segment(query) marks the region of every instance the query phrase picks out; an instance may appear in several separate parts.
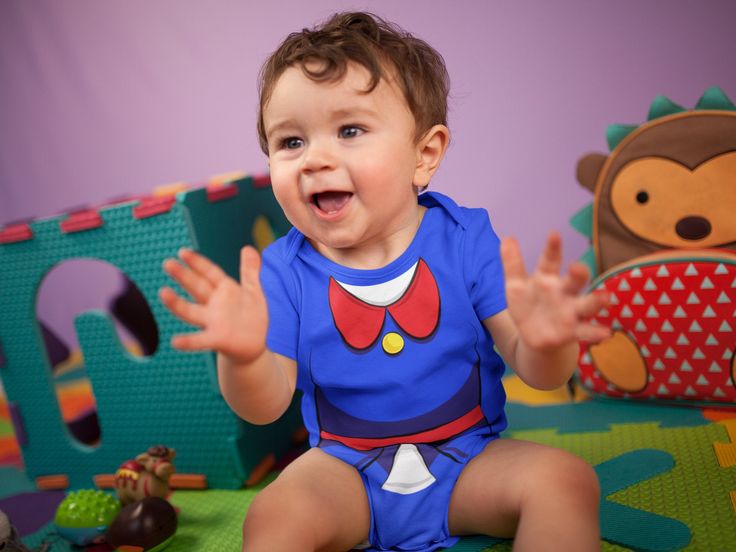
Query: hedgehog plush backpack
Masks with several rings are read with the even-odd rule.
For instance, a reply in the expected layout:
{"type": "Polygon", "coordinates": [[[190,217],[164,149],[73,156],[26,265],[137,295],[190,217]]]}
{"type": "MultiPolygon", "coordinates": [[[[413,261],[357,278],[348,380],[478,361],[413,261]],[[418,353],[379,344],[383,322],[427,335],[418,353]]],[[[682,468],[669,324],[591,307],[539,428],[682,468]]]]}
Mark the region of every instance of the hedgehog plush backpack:
{"type": "Polygon", "coordinates": [[[686,109],[661,96],[653,101],[647,122],[639,126],[611,125],[607,132],[610,154],[588,154],[578,162],[577,180],[594,194],[594,202],[572,218],[572,225],[591,239],[591,249],[585,258],[596,276],[590,288],[609,291],[611,304],[595,316],[593,321],[612,327],[613,336],[596,346],[582,345],[577,376],[584,388],[596,395],[656,401],[736,406],[736,107],[718,87],[708,89],[693,110],[686,109]]]}

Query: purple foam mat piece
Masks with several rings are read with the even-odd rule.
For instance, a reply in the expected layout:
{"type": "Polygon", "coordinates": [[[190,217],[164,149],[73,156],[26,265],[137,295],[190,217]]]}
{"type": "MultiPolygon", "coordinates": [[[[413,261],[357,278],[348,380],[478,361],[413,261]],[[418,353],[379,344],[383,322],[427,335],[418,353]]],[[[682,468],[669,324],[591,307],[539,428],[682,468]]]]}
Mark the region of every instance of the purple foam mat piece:
{"type": "Polygon", "coordinates": [[[0,508],[8,517],[21,538],[36,532],[53,520],[58,507],[67,494],[63,491],[46,491],[44,492],[34,492],[22,493],[0,500],[0,508]]]}

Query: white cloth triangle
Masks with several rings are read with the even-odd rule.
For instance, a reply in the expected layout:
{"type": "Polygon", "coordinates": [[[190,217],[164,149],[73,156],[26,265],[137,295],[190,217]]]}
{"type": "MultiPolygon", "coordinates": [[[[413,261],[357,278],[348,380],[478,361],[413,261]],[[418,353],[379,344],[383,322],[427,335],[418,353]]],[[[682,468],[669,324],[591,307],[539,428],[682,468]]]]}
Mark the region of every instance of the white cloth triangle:
{"type": "Polygon", "coordinates": [[[418,492],[433,484],[436,480],[427,467],[423,459],[416,446],[412,444],[401,444],[397,450],[394,457],[394,461],[388,477],[381,488],[387,491],[406,495],[418,492]]]}

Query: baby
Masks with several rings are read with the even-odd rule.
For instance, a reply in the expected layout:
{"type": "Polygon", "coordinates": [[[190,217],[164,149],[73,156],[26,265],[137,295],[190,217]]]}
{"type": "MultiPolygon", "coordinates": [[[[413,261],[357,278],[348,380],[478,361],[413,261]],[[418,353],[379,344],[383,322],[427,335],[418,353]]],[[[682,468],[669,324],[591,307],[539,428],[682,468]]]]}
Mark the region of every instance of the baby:
{"type": "Polygon", "coordinates": [[[599,342],[610,332],[586,321],[607,302],[601,294],[579,295],[589,276],[583,264],[573,264],[563,276],[560,237],[551,233],[534,273],[527,273],[515,240],[498,241],[485,210],[461,207],[444,194],[423,192],[441,163],[450,139],[446,118],[449,81],[442,57],[427,43],[368,13],[337,14],[320,27],[291,34],[267,61],[261,73],[259,138],[268,157],[274,194],[294,229],[263,252],[263,265],[255,248],[243,247],[239,283],[198,253],[182,249],[179,260],[166,260],[165,270],[193,299],[187,300],[165,287],[160,298],[172,312],[201,331],[173,337],[173,346],[182,350],[216,350],[220,389],[231,408],[248,422],[265,425],[284,413],[298,388],[311,447],[254,498],[244,522],[243,549],[249,552],[348,550],[353,549],[430,551],[452,546],[460,535],[480,534],[515,538],[515,550],[597,550],[600,545],[598,523],[599,486],[592,467],[569,453],[535,443],[498,437],[507,426],[501,380],[506,363],[531,387],[551,390],[566,382],[574,370],[579,341],[599,342]]]}

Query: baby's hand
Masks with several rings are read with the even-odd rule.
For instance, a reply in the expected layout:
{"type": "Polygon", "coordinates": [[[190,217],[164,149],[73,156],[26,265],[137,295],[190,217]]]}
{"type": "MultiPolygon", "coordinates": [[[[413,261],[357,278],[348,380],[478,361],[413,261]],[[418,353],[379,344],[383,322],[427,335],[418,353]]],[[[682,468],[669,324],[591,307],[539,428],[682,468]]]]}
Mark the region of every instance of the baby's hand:
{"type": "Polygon", "coordinates": [[[203,256],[191,250],[183,249],[178,253],[182,262],[168,258],[164,263],[164,271],[190,294],[194,302],[186,300],[167,287],[161,289],[159,295],[162,302],[171,312],[186,322],[200,328],[199,332],[177,335],[172,338],[172,346],[178,349],[190,351],[211,349],[225,355],[237,363],[248,363],[256,359],[265,349],[265,340],[268,323],[267,304],[259,282],[260,256],[253,247],[247,246],[241,250],[240,283],[231,278],[218,266],[203,256]]]}
{"type": "Polygon", "coordinates": [[[574,341],[597,342],[610,336],[610,329],[589,323],[589,319],[608,303],[608,294],[595,292],[587,295],[580,295],[589,277],[587,266],[579,262],[572,264],[564,278],[560,274],[562,259],[561,240],[559,234],[551,232],[534,274],[527,274],[518,244],[512,237],[502,240],[501,253],[505,275],[508,310],[518,329],[519,336],[529,347],[539,350],[554,349],[574,341]]]}

